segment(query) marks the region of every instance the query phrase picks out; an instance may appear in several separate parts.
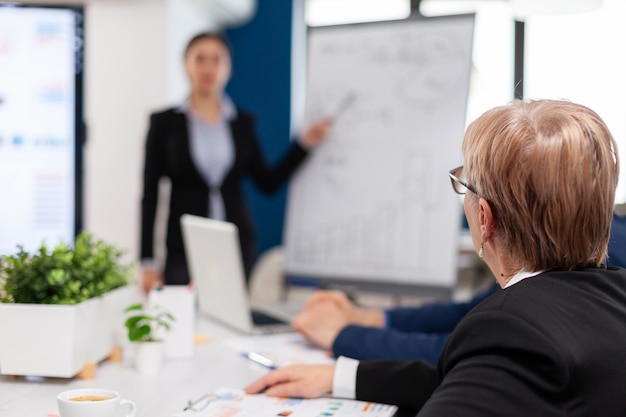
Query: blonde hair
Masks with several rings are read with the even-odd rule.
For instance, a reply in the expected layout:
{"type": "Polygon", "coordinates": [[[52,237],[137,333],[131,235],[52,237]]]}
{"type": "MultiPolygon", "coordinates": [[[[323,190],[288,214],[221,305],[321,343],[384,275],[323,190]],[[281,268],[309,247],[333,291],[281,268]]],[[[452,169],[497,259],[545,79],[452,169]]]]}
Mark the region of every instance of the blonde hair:
{"type": "Polygon", "coordinates": [[[595,112],[584,106],[567,101],[545,100],[527,101],[515,100],[509,105],[495,108],[483,114],[468,127],[463,142],[464,170],[468,183],[477,189],[479,196],[487,200],[495,215],[497,226],[495,238],[507,257],[519,267],[532,271],[560,268],[569,269],[591,264],[600,265],[606,259],[619,167],[616,143],[604,122],[595,112]]]}

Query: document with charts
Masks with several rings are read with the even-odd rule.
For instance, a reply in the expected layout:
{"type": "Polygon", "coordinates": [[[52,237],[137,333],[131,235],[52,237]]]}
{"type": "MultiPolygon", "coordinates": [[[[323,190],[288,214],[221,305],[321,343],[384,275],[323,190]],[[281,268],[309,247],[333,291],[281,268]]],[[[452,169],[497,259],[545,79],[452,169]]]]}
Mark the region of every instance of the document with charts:
{"type": "Polygon", "coordinates": [[[307,399],[281,398],[269,397],[263,394],[255,395],[248,395],[240,390],[221,388],[215,392],[217,398],[207,404],[198,404],[194,406],[198,411],[188,410],[174,415],[173,417],[282,417],[392,417],[397,410],[396,406],[361,401],[329,398],[307,399]]]}

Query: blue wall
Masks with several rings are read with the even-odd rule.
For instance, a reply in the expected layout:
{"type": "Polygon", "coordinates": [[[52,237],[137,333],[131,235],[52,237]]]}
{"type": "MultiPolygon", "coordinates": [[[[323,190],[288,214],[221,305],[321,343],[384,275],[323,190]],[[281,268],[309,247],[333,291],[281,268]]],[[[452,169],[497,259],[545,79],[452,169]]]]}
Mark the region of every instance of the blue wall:
{"type": "MultiPolygon", "coordinates": [[[[289,147],[291,92],[291,44],[292,0],[258,0],[256,16],[244,26],[226,31],[233,50],[233,75],[226,90],[238,106],[254,115],[256,122],[257,132],[268,163],[275,164],[289,147]]],[[[258,254],[271,247],[281,244],[286,200],[286,186],[282,187],[276,194],[267,197],[256,189],[251,181],[247,180],[244,187],[252,211],[258,234],[258,254]]]]}

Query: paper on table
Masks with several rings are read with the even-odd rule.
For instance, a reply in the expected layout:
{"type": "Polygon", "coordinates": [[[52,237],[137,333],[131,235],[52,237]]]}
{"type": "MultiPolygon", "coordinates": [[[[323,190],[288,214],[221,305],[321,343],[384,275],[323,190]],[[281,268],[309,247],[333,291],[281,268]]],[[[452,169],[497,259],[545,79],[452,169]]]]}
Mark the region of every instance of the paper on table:
{"type": "Polygon", "coordinates": [[[302,336],[296,333],[288,333],[284,334],[277,334],[258,336],[245,337],[236,339],[232,339],[224,342],[226,346],[240,353],[254,352],[270,359],[279,367],[296,364],[325,364],[336,362],[327,352],[312,345],[302,336]]]}
{"type": "Polygon", "coordinates": [[[243,391],[226,388],[220,388],[214,393],[220,398],[210,403],[201,411],[185,411],[174,415],[173,417],[288,417],[390,417],[398,410],[396,406],[361,401],[329,398],[307,399],[298,399],[269,397],[263,394],[255,395],[246,395],[243,391]]]}

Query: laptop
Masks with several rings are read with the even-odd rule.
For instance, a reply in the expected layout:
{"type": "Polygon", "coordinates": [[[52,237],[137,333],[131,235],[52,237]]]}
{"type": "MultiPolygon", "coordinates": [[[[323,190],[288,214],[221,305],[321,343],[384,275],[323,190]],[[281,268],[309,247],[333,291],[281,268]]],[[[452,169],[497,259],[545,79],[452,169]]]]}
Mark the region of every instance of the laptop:
{"type": "Polygon", "coordinates": [[[297,311],[292,304],[286,303],[284,309],[277,305],[251,307],[245,281],[244,271],[237,227],[233,223],[185,214],[181,218],[181,224],[184,244],[190,276],[196,289],[200,312],[225,325],[246,334],[262,334],[291,331],[290,321],[297,311]]]}

